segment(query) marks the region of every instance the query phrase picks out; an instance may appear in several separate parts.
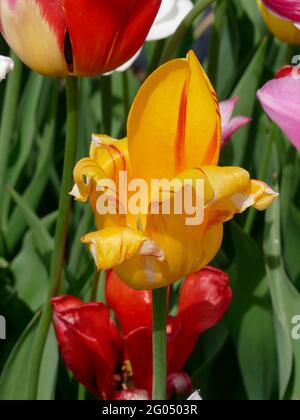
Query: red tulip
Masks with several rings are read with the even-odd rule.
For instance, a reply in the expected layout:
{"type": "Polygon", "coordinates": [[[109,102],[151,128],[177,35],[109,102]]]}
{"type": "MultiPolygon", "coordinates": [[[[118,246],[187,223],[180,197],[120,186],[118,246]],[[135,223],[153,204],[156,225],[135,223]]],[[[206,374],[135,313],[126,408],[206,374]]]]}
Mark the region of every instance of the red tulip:
{"type": "Polygon", "coordinates": [[[29,67],[43,74],[57,76],[73,75],[88,76],[108,72],[120,66],[132,57],[140,48],[144,42],[160,7],[161,0],[99,0],[0,0],[0,28],[8,44],[29,67]]]}
{"type": "MultiPolygon", "coordinates": [[[[109,306],[115,313],[121,327],[121,337],[114,323],[109,321],[108,310],[103,304],[85,304],[74,298],[62,297],[53,300],[55,328],[63,359],[79,381],[101,398],[128,399],[146,399],[151,396],[152,382],[152,312],[150,291],[134,291],[127,286],[111,271],[107,280],[106,296],[109,306]]],[[[203,332],[217,323],[223,316],[231,301],[231,293],[228,276],[221,271],[208,267],[203,270],[190,276],[184,281],[180,294],[178,316],[169,316],[167,328],[168,352],[168,396],[189,394],[192,390],[190,378],[182,370],[188,358],[194,349],[199,337],[203,332]]]]}

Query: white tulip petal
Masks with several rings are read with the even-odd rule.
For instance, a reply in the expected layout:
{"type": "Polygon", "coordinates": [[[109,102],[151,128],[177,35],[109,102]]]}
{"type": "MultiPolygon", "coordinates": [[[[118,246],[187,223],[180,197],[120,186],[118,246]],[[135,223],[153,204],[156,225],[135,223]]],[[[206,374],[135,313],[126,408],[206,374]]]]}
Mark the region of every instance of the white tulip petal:
{"type": "Polygon", "coordinates": [[[193,4],[191,0],[162,0],[162,4],[158,14],[150,31],[147,38],[148,41],[153,41],[163,39],[168,37],[172,35],[193,7],[193,4]]]}
{"type": "Polygon", "coordinates": [[[14,66],[14,63],[12,59],[8,57],[0,55],[0,81],[4,80],[9,72],[13,70],[14,66]]]}
{"type": "Polygon", "coordinates": [[[121,66],[116,69],[113,71],[102,75],[106,76],[110,75],[115,71],[119,72],[123,72],[129,69],[133,64],[136,60],[140,54],[142,50],[142,47],[133,57],[121,66]]]}

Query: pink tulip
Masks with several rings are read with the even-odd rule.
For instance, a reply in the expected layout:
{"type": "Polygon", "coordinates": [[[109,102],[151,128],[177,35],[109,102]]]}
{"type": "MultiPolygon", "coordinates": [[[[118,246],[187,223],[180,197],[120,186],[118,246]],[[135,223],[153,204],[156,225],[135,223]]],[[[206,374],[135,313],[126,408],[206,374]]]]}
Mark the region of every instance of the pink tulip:
{"type": "Polygon", "coordinates": [[[283,131],[287,137],[297,149],[300,152],[300,80],[288,73],[286,76],[275,79],[268,82],[257,92],[257,96],[264,110],[267,114],[283,131]]]}
{"type": "Polygon", "coordinates": [[[233,134],[239,129],[250,122],[252,122],[250,118],[243,116],[232,117],[232,114],[236,105],[240,99],[239,97],[233,97],[232,99],[224,101],[220,103],[220,107],[222,123],[222,147],[225,146],[230,139],[233,134]]]}

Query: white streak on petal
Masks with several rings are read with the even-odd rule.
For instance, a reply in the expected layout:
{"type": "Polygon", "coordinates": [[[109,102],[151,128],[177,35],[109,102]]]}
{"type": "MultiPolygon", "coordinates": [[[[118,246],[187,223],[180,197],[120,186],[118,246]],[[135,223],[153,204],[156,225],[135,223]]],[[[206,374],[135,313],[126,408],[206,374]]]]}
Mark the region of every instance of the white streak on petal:
{"type": "Polygon", "coordinates": [[[165,255],[163,251],[155,242],[150,240],[146,240],[142,245],[139,250],[139,255],[146,256],[151,256],[156,258],[160,261],[163,262],[165,259],[165,255]]]}

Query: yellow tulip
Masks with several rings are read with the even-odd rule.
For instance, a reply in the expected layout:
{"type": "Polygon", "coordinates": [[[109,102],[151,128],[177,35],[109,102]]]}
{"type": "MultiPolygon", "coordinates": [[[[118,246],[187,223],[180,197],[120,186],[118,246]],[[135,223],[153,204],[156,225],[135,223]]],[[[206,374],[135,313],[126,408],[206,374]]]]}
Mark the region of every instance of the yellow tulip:
{"type": "Polygon", "coordinates": [[[273,13],[260,1],[262,0],[257,0],[262,16],[266,24],[275,37],[286,43],[296,45],[300,45],[300,30],[295,26],[295,22],[291,21],[273,13]]]}
{"type": "MultiPolygon", "coordinates": [[[[216,94],[194,53],[189,52],[187,59],[177,59],[169,62],[157,69],[142,86],[133,104],[128,120],[128,137],[120,141],[104,136],[93,136],[90,157],[80,160],[74,171],[75,185],[72,193],[78,201],[90,201],[96,217],[98,231],[85,235],[81,241],[90,247],[98,269],[114,269],[121,279],[134,289],[152,289],[170,285],[181,278],[206,266],[214,257],[221,246],[224,223],[251,206],[261,211],[269,206],[277,195],[263,182],[250,180],[249,172],[237,167],[218,167],[221,132],[220,112],[216,94]],[[203,202],[204,206],[203,223],[196,225],[186,224],[187,213],[175,214],[172,203],[170,214],[154,214],[149,211],[150,204],[162,205],[163,197],[155,197],[149,193],[148,210],[140,214],[119,214],[98,215],[96,201],[102,193],[95,188],[106,177],[118,183],[120,172],[127,170],[131,180],[141,178],[149,185],[153,179],[184,180],[202,180],[204,184],[203,202]]],[[[118,202],[123,189],[119,185],[118,194],[114,199],[118,202]]]]}

